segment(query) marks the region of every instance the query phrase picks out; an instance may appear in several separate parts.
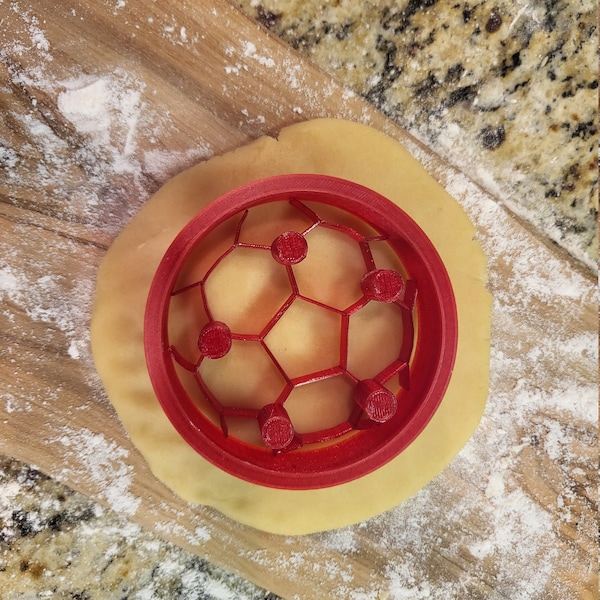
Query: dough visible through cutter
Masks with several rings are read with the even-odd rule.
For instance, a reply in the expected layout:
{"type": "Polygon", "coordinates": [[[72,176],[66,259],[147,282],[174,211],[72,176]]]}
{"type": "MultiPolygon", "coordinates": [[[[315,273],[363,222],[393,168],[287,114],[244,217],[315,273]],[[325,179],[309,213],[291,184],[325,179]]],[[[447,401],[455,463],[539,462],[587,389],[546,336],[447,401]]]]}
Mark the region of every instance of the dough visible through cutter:
{"type": "Polygon", "coordinates": [[[486,258],[474,238],[476,231],[461,208],[426,172],[399,143],[368,127],[341,120],[323,119],[294,125],[282,130],[277,139],[265,136],[246,146],[188,169],[167,182],[132,220],[110,247],[99,270],[91,331],[94,360],[109,397],[126,429],[156,476],[187,501],[212,506],[238,521],[275,534],[304,534],[349,525],[385,511],[414,494],[444,468],[470,438],[480,419],[487,397],[489,362],[490,297],[485,288],[486,258]],[[233,188],[254,180],[286,173],[319,173],[348,179],[377,191],[404,209],[426,233],[443,259],[454,288],[459,318],[459,339],[455,367],[449,387],[436,414],[415,441],[397,457],[374,472],[348,483],[318,490],[285,490],[255,485],[228,474],[202,458],[179,435],[164,414],[156,398],[146,368],[143,343],[143,323],[147,294],[156,268],[174,237],[202,207],[233,188]]]}

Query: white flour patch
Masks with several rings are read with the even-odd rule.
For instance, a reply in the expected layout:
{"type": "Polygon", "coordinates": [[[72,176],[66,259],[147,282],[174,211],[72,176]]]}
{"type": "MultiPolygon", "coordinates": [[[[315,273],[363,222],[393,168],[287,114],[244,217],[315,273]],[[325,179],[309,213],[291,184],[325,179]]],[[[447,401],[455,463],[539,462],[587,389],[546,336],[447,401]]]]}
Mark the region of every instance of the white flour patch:
{"type": "Polygon", "coordinates": [[[194,533],[195,543],[206,542],[210,540],[212,536],[210,531],[207,527],[203,526],[199,526],[194,529],[194,533]]]}
{"type": "Polygon", "coordinates": [[[58,107],[61,113],[76,126],[78,132],[89,136],[94,146],[110,150],[111,166],[116,174],[128,173],[138,175],[139,165],[129,159],[136,149],[139,123],[144,110],[144,104],[141,98],[145,85],[133,79],[124,72],[118,71],[115,77],[93,78],[86,76],[59,82],[64,89],[58,96],[58,107]]]}
{"type": "MultiPolygon", "coordinates": [[[[66,352],[73,360],[90,359],[89,340],[89,316],[93,286],[91,280],[81,279],[67,282],[62,274],[48,274],[32,279],[24,271],[20,271],[15,267],[4,263],[0,258],[0,301],[11,304],[23,311],[32,321],[43,323],[62,332],[66,339],[66,352]]],[[[14,261],[16,257],[8,250],[4,255],[4,260],[14,261]]]]}
{"type": "Polygon", "coordinates": [[[243,45],[243,56],[251,58],[256,61],[263,66],[270,68],[274,68],[276,64],[273,58],[266,56],[261,55],[257,53],[257,49],[254,43],[248,41],[244,41],[242,47],[243,45]]]}
{"type": "Polygon", "coordinates": [[[141,502],[140,498],[133,495],[130,491],[133,475],[133,467],[125,461],[129,455],[129,451],[119,446],[113,441],[107,440],[103,434],[95,433],[85,428],[75,430],[67,427],[59,428],[61,434],[49,442],[58,443],[64,447],[64,452],[73,462],[77,475],[91,481],[98,489],[98,496],[105,499],[110,507],[118,513],[131,517],[135,515],[141,502]]]}
{"type": "Polygon", "coordinates": [[[183,166],[187,167],[205,160],[212,155],[212,151],[208,145],[202,144],[194,148],[181,152],[167,152],[160,150],[150,150],[144,151],[141,161],[141,166],[143,170],[157,179],[164,181],[175,175],[182,170],[183,166]]]}
{"type": "Polygon", "coordinates": [[[0,147],[0,164],[4,165],[8,169],[8,173],[10,174],[18,162],[19,160],[18,156],[14,149],[6,147],[0,147]]]}
{"type": "Polygon", "coordinates": [[[458,581],[436,582],[433,586],[428,574],[434,564],[451,560],[464,570],[463,577],[465,581],[471,577],[476,577],[481,564],[471,564],[461,556],[461,548],[467,548],[475,561],[492,560],[499,580],[505,582],[498,587],[510,590],[510,597],[526,599],[538,598],[552,573],[554,563],[559,554],[551,549],[554,536],[551,518],[517,488],[507,494],[501,477],[491,474],[485,494],[491,501],[491,505],[476,497],[459,497],[439,479],[401,506],[387,514],[373,520],[368,526],[380,535],[378,545],[397,557],[386,565],[385,572],[390,599],[457,598],[466,592],[458,581]],[[439,531],[450,531],[457,520],[466,523],[482,521],[485,525],[485,531],[475,532],[466,528],[455,531],[451,543],[442,537],[437,537],[439,531]],[[515,573],[528,573],[527,578],[515,579],[515,573]],[[537,566],[534,572],[527,571],[533,560],[537,566]],[[540,560],[540,548],[545,548],[545,558],[540,560]],[[526,540],[536,540],[535,545],[526,540]],[[430,527],[435,520],[436,527],[430,527]]]}
{"type": "Polygon", "coordinates": [[[173,536],[181,538],[193,544],[197,544],[207,540],[205,538],[208,531],[205,532],[201,529],[198,537],[195,532],[191,536],[188,529],[176,522],[171,522],[157,521],[154,525],[154,530],[164,536],[173,536]]]}
{"type": "Polygon", "coordinates": [[[8,266],[0,267],[0,299],[6,298],[7,301],[16,301],[20,293],[20,282],[16,273],[8,266]]]}
{"type": "Polygon", "coordinates": [[[59,96],[59,109],[77,128],[78,132],[91,134],[90,146],[98,152],[108,150],[110,159],[109,166],[114,175],[130,174],[136,182],[142,182],[147,169],[153,177],[161,176],[165,172],[152,168],[157,164],[170,164],[169,176],[176,170],[182,170],[192,163],[209,158],[213,154],[210,145],[199,139],[195,145],[183,151],[168,151],[161,148],[159,138],[170,133],[173,126],[168,112],[160,113],[150,108],[143,98],[146,93],[146,85],[124,71],[117,69],[113,75],[95,79],[80,76],[60,83],[65,89],[59,96]],[[144,137],[144,151],[139,151],[140,140],[144,137]]]}
{"type": "Polygon", "coordinates": [[[68,118],[77,127],[78,131],[97,135],[100,142],[105,143],[110,143],[110,133],[111,118],[107,104],[108,83],[106,79],[92,79],[86,83],[86,79],[63,82],[68,91],[64,91],[59,94],[57,104],[60,112],[68,118]]]}
{"type": "Polygon", "coordinates": [[[18,398],[12,393],[6,392],[0,393],[0,399],[5,403],[4,405],[6,414],[9,415],[15,412],[33,412],[33,406],[29,400],[23,400],[18,398]]]}
{"type": "MultiPolygon", "coordinates": [[[[19,504],[16,500],[21,491],[21,485],[16,479],[12,480],[0,481],[0,538],[6,540],[11,540],[17,537],[14,527],[11,527],[10,524],[14,514],[19,510],[19,504]]],[[[4,473],[0,471],[0,480],[4,479],[4,473]]]]}
{"type": "Polygon", "coordinates": [[[320,541],[324,548],[336,552],[344,554],[350,554],[356,552],[358,548],[356,537],[353,528],[345,528],[322,533],[320,541]]]}
{"type": "Polygon", "coordinates": [[[75,340],[72,340],[67,350],[68,354],[71,358],[75,360],[79,360],[81,357],[81,343],[75,340]]]}

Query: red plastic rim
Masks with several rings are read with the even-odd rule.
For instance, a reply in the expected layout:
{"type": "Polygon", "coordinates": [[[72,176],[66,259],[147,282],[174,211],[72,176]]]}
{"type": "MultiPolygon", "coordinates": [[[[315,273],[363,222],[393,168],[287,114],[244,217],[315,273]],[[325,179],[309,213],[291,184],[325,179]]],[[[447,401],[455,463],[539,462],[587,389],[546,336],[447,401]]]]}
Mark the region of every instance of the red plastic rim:
{"type": "MultiPolygon", "coordinates": [[[[438,408],[450,380],[457,348],[458,326],[455,300],[450,280],[441,258],[424,232],[403,210],[377,192],[352,182],[328,176],[307,174],[278,176],[249,183],[224,195],[199,212],[176,237],[159,264],[149,291],[144,322],[144,344],[148,371],[157,397],[168,418],[186,442],[200,454],[224,471],[256,484],[286,489],[315,489],[341,484],[363,476],[390,461],[407,447],[421,432],[438,408]],[[245,215],[251,208],[273,202],[318,203],[346,212],[368,224],[391,248],[401,263],[404,274],[377,268],[366,248],[368,243],[349,227],[340,227],[361,242],[367,268],[360,284],[364,297],[356,305],[340,312],[342,323],[352,311],[370,301],[396,303],[402,311],[405,337],[398,359],[371,379],[355,380],[356,386],[356,406],[350,418],[340,425],[314,435],[296,435],[285,408],[285,393],[256,411],[241,411],[241,415],[256,420],[265,445],[254,445],[227,434],[227,409],[221,409],[221,426],[217,425],[201,411],[188,394],[177,373],[177,362],[191,371],[199,367],[181,359],[169,339],[169,310],[179,275],[193,253],[210,232],[235,215],[245,215]],[[398,381],[400,388],[397,393],[389,392],[389,381],[398,381]]],[[[225,323],[214,320],[208,322],[198,333],[198,348],[203,358],[218,360],[228,352],[236,335],[225,323]]],[[[305,238],[296,232],[281,231],[269,248],[273,258],[287,270],[293,285],[293,268],[306,257],[308,247],[305,238]]],[[[334,376],[346,369],[342,358],[339,366],[303,379],[286,377],[286,394],[295,386],[334,376]]],[[[331,228],[338,227],[335,223],[324,223],[331,228]]],[[[265,335],[255,337],[261,344],[265,335]]]]}

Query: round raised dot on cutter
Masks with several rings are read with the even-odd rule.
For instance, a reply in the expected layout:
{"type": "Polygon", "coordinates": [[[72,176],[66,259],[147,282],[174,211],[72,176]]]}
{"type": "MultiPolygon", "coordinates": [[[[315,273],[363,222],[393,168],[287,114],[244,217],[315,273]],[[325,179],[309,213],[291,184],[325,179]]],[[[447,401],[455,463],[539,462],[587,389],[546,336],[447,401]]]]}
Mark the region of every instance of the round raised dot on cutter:
{"type": "Polygon", "coordinates": [[[282,404],[268,404],[261,409],[258,415],[258,420],[261,436],[266,446],[274,450],[281,450],[288,446],[294,439],[295,434],[293,425],[289,416],[282,404]]]}
{"type": "Polygon", "coordinates": [[[308,249],[308,245],[304,236],[297,232],[293,231],[288,231],[281,234],[276,238],[271,246],[271,253],[275,260],[281,264],[286,265],[293,265],[302,261],[307,255],[308,249]]]}
{"type": "Polygon", "coordinates": [[[398,272],[388,269],[376,269],[365,274],[361,282],[361,288],[364,294],[370,299],[382,302],[394,302],[400,298],[404,290],[404,281],[402,277],[398,272]]]}
{"type": "Polygon", "coordinates": [[[397,408],[397,400],[395,394],[374,380],[363,380],[357,383],[356,392],[356,399],[357,403],[365,412],[372,421],[379,423],[384,423],[395,415],[397,408]]]}
{"type": "Polygon", "coordinates": [[[219,321],[210,321],[203,326],[198,338],[198,346],[202,355],[213,359],[221,358],[227,354],[231,348],[232,340],[231,332],[229,328],[226,324],[219,321]]]}

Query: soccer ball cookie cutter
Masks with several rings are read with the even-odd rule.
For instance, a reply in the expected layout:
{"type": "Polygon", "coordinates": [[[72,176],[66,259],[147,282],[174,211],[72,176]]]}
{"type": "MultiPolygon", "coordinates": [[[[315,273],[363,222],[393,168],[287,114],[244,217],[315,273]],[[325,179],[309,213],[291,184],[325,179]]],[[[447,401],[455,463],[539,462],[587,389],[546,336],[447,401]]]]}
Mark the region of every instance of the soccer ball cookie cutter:
{"type": "MultiPolygon", "coordinates": [[[[421,228],[402,209],[377,192],[350,181],[324,175],[292,174],[252,182],[226,193],[199,212],[176,237],[161,260],[150,287],[144,321],[144,346],[149,376],[162,409],[178,432],[195,451],[224,471],[255,484],[286,489],[316,489],[340,484],[359,478],[390,461],[415,440],[437,410],[450,380],[457,350],[458,320],[452,284],[440,256],[421,228]],[[218,300],[229,293],[235,305],[245,302],[236,289],[213,291],[218,274],[242,252],[277,278],[276,286],[265,282],[264,289],[290,290],[273,301],[273,313],[251,329],[219,315],[218,300]],[[304,291],[307,275],[299,276],[311,255],[315,232],[330,231],[356,245],[358,258],[350,276],[354,297],[337,303],[304,291]],[[372,303],[390,306],[395,315],[391,326],[400,323],[394,358],[371,373],[360,373],[352,366],[361,363],[352,342],[354,317],[372,303]],[[339,422],[326,424],[312,431],[300,428],[290,408],[290,398],[327,381],[345,390],[339,422]],[[299,322],[305,330],[331,328],[339,343],[328,343],[329,356],[321,367],[309,357],[298,370],[285,352],[294,339],[284,329],[299,322]],[[302,227],[285,228],[259,243],[243,239],[250,214],[259,207],[283,205],[298,213],[302,227]],[[251,358],[257,356],[267,375],[255,398],[241,406],[220,397],[218,381],[246,377],[252,368],[251,358]],[[194,293],[194,300],[187,303],[202,313],[188,334],[187,350],[180,348],[170,325],[175,306],[194,293]],[[228,223],[230,238],[199,272],[185,280],[181,273],[189,272],[211,234],[228,223]],[[379,266],[371,247],[384,244],[399,267],[379,266]],[[257,433],[253,438],[236,435],[230,423],[242,421],[257,433]],[[236,367],[235,373],[227,373],[227,365],[236,367]]],[[[315,409],[313,403],[296,403],[294,414],[315,409]]],[[[321,399],[326,403],[336,402],[334,397],[321,399]]]]}

